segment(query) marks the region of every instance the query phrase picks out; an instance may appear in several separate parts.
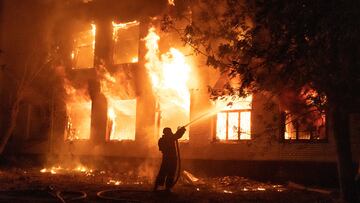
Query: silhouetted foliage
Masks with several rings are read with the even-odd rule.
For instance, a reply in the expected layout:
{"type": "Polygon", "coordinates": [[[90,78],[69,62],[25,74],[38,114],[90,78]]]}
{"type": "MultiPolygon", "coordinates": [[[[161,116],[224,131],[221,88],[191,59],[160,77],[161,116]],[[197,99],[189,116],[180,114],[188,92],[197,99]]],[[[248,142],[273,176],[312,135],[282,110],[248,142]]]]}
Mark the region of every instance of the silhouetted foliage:
{"type": "Polygon", "coordinates": [[[234,94],[242,96],[256,92],[268,92],[278,99],[281,108],[288,110],[294,113],[317,110],[322,114],[326,109],[334,120],[334,134],[337,146],[340,182],[345,200],[353,200],[354,196],[353,185],[352,159],[350,148],[348,117],[350,113],[359,110],[360,96],[357,89],[360,85],[360,20],[360,1],[343,1],[337,0],[323,1],[317,0],[313,1],[307,0],[292,1],[280,0],[258,0],[254,1],[238,0],[195,0],[187,2],[188,6],[181,15],[170,15],[163,18],[163,27],[176,29],[181,35],[183,41],[193,47],[195,51],[207,57],[207,64],[228,74],[232,80],[221,89],[211,89],[213,95],[234,94]],[[179,19],[186,19],[189,24],[184,28],[179,28],[175,21],[179,19]],[[352,175],[343,175],[348,172],[352,175]]]}

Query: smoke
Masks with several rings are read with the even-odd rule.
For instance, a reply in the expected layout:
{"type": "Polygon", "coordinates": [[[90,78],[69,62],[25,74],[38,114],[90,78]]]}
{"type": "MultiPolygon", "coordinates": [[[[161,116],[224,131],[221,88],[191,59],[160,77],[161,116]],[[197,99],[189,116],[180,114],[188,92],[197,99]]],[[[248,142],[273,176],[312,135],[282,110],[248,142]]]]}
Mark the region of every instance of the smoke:
{"type": "Polygon", "coordinates": [[[155,177],[159,169],[160,163],[158,160],[150,159],[146,159],[136,170],[139,177],[143,177],[147,179],[150,182],[154,182],[154,181],[156,177],[155,177]]]}

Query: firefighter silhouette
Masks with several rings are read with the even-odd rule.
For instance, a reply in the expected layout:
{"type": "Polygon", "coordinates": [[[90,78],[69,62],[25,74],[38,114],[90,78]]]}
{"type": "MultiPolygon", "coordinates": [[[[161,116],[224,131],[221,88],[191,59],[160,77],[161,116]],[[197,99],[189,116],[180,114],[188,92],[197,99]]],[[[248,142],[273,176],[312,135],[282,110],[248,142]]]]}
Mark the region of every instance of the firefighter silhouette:
{"type": "Polygon", "coordinates": [[[177,167],[177,158],[178,160],[176,145],[176,141],[180,138],[182,137],[186,130],[185,127],[181,127],[177,130],[175,134],[173,134],[171,129],[167,127],[166,126],[163,130],[163,134],[161,138],[159,139],[158,143],[159,149],[162,153],[162,161],[160,169],[155,182],[154,191],[156,191],[157,190],[159,186],[163,186],[165,182],[165,185],[166,191],[170,191],[170,190],[174,185],[174,180],[177,167]]]}

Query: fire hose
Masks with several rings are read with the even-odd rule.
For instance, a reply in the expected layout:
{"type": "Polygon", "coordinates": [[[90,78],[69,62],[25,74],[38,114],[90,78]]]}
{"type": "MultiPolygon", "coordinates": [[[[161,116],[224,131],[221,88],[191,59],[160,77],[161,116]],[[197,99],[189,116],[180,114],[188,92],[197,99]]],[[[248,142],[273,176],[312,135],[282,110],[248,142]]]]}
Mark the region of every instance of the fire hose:
{"type": "Polygon", "coordinates": [[[1,191],[0,194],[0,201],[5,201],[5,200],[9,202],[11,201],[20,202],[44,202],[52,201],[53,203],[54,198],[58,201],[62,203],[66,203],[66,201],[84,200],[87,196],[86,192],[80,191],[73,191],[67,190],[69,191],[64,191],[56,190],[53,186],[49,186],[46,188],[38,189],[16,190],[1,191]]]}
{"type": "Polygon", "coordinates": [[[176,140],[176,144],[177,158],[177,174],[175,179],[173,183],[173,186],[177,183],[179,178],[181,174],[181,160],[179,147],[178,140],[176,140]]]}
{"type": "MultiPolygon", "coordinates": [[[[179,147],[178,140],[176,140],[176,144],[177,158],[177,170],[176,177],[174,181],[173,186],[177,183],[179,178],[180,178],[181,172],[181,160],[179,147]]],[[[203,114],[196,118],[184,125],[180,127],[178,127],[178,129],[183,128],[185,128],[206,117],[213,114],[211,113],[213,112],[208,112],[204,114],[203,114]]]]}
{"type": "MultiPolygon", "coordinates": [[[[138,200],[134,200],[123,198],[117,198],[112,195],[111,194],[111,193],[118,192],[122,193],[127,192],[151,192],[153,191],[141,190],[130,190],[118,189],[114,190],[110,189],[111,190],[106,190],[100,191],[96,194],[99,198],[108,200],[124,202],[142,202],[138,200]]],[[[173,186],[177,183],[180,177],[181,173],[181,159],[179,145],[178,140],[176,140],[175,143],[176,143],[177,159],[177,169],[176,176],[172,185],[173,186]]],[[[202,119],[206,117],[207,116],[211,115],[211,111],[210,113],[208,112],[194,119],[188,123],[178,128],[185,128],[202,119]]]]}

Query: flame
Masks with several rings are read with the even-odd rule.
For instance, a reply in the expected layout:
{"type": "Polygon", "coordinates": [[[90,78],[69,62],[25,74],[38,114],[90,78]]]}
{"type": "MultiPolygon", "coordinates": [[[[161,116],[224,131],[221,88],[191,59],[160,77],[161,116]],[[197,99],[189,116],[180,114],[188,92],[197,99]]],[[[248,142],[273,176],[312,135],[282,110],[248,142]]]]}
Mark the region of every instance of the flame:
{"type": "Polygon", "coordinates": [[[113,21],[112,20],[113,32],[113,38],[116,42],[117,40],[117,32],[121,29],[127,29],[131,27],[139,25],[139,22],[135,20],[136,21],[133,21],[125,23],[116,23],[113,21]]]}
{"type": "Polygon", "coordinates": [[[49,168],[44,168],[39,171],[42,173],[58,174],[63,173],[76,172],[88,174],[93,173],[93,170],[86,167],[82,165],[79,165],[73,168],[65,168],[58,165],[59,166],[53,166],[49,168]]]}
{"type": "Polygon", "coordinates": [[[135,20],[136,21],[133,21],[125,23],[114,23],[116,22],[112,21],[113,30],[112,37],[113,35],[113,39],[116,43],[118,41],[118,37],[117,34],[120,30],[125,29],[127,29],[131,27],[139,25],[139,22],[135,20]]]}
{"type": "Polygon", "coordinates": [[[95,41],[96,37],[96,24],[92,23],[91,26],[92,27],[91,31],[93,38],[92,46],[93,50],[95,50],[95,46],[96,40],[95,41]]]}
{"type": "Polygon", "coordinates": [[[71,140],[78,139],[90,139],[91,111],[91,101],[87,94],[86,89],[75,89],[72,85],[69,80],[65,79],[64,83],[64,87],[66,92],[66,101],[67,121],[66,128],[65,139],[71,140]]]}
{"type": "Polygon", "coordinates": [[[95,50],[95,45],[96,25],[93,23],[91,23],[91,28],[85,31],[81,32],[80,32],[76,35],[74,40],[73,49],[70,56],[74,66],[73,68],[92,68],[93,66],[95,50]]]}
{"type": "Polygon", "coordinates": [[[251,139],[251,108],[252,96],[248,96],[247,98],[243,98],[227,96],[219,99],[216,102],[216,109],[220,109],[220,113],[217,113],[216,134],[217,139],[222,140],[246,140],[251,139]]]}
{"type": "Polygon", "coordinates": [[[138,21],[134,21],[123,23],[115,23],[114,21],[112,22],[113,30],[112,37],[114,42],[113,51],[113,60],[115,64],[130,63],[134,63],[138,62],[137,55],[138,55],[138,51],[139,29],[139,23],[138,21]],[[123,48],[126,47],[126,49],[123,48]]]}
{"type": "Polygon", "coordinates": [[[115,74],[111,75],[106,69],[105,67],[100,66],[98,70],[98,74],[100,78],[101,91],[105,96],[107,100],[108,106],[108,113],[107,111],[108,119],[108,127],[107,140],[135,140],[135,130],[136,108],[136,99],[126,98],[130,96],[124,90],[127,85],[121,82],[121,75],[115,74]]]}
{"type": "Polygon", "coordinates": [[[133,63],[137,63],[138,61],[138,57],[132,57],[131,62],[133,63]]]}
{"type": "Polygon", "coordinates": [[[111,139],[114,136],[115,132],[116,125],[115,121],[116,115],[114,110],[111,106],[108,110],[108,117],[111,124],[110,124],[109,128],[110,132],[109,135],[111,139]]]}
{"type": "Polygon", "coordinates": [[[175,0],[168,0],[168,4],[172,6],[175,6],[175,0]]]}
{"type": "Polygon", "coordinates": [[[159,50],[158,42],[161,38],[156,33],[154,27],[150,28],[147,36],[145,37],[147,52],[145,56],[146,61],[145,65],[152,84],[152,88],[157,97],[160,108],[162,121],[161,123],[162,127],[170,127],[174,128],[183,123],[189,123],[190,93],[187,85],[191,69],[184,55],[178,49],[172,48],[166,53],[160,55],[159,50]]]}

